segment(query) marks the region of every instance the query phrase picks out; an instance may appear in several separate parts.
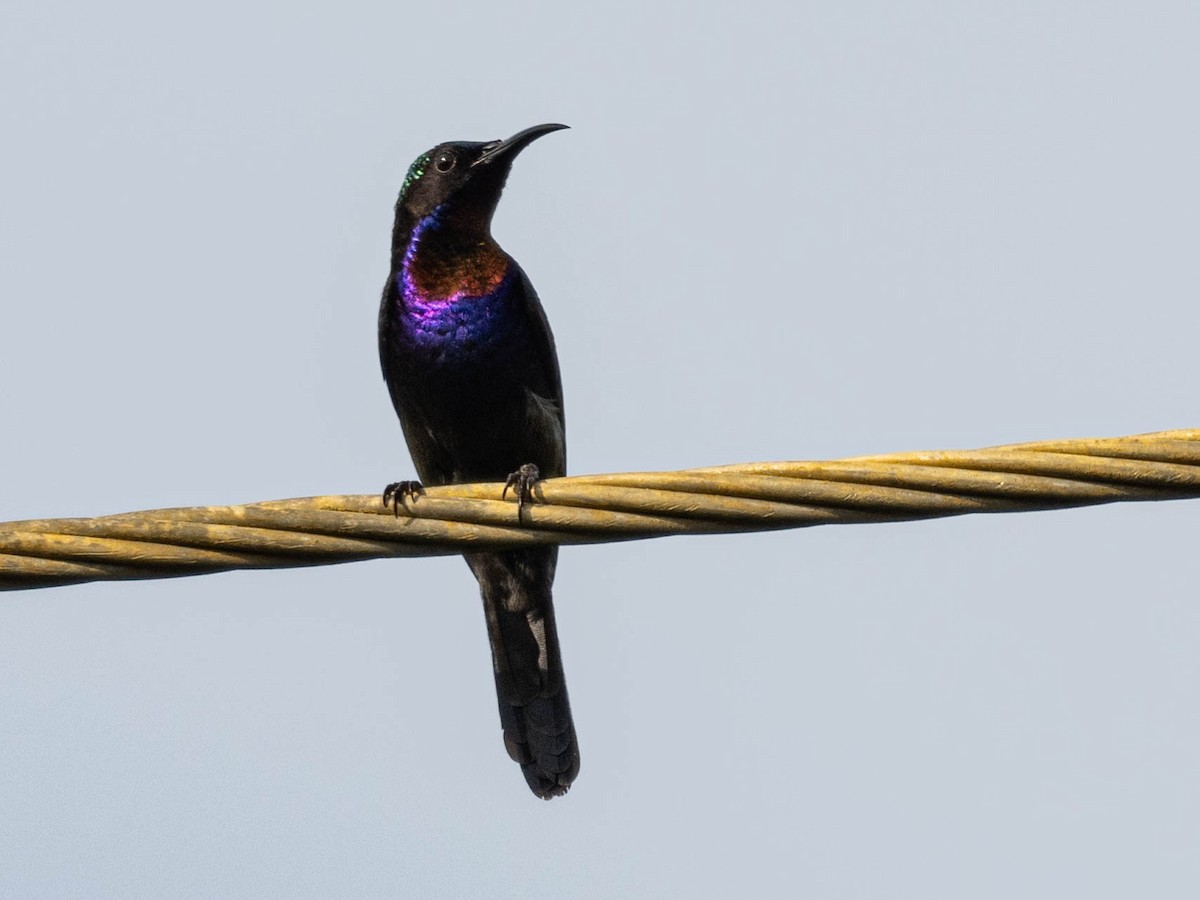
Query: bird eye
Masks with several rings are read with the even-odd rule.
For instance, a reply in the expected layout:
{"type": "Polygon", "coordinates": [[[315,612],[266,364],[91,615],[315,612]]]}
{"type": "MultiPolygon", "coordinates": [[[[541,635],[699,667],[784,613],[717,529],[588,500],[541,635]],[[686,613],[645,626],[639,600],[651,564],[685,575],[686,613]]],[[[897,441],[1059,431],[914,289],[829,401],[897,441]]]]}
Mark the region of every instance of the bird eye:
{"type": "Polygon", "coordinates": [[[438,155],[435,161],[435,167],[438,172],[445,173],[450,171],[455,165],[457,160],[455,154],[449,151],[444,151],[438,155]]]}

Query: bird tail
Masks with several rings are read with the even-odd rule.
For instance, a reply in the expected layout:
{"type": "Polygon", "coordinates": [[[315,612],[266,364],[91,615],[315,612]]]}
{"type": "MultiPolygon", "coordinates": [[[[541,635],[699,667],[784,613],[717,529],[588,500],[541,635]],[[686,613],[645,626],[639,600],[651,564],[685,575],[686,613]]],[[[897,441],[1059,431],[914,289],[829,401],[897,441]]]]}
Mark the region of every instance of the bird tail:
{"type": "Polygon", "coordinates": [[[546,800],[566,793],[579,770],[579,751],[567,693],[555,621],[551,592],[558,547],[541,547],[504,552],[466,554],[466,559],[480,585],[492,653],[500,717],[507,752],[520,766],[533,793],[546,800]]]}

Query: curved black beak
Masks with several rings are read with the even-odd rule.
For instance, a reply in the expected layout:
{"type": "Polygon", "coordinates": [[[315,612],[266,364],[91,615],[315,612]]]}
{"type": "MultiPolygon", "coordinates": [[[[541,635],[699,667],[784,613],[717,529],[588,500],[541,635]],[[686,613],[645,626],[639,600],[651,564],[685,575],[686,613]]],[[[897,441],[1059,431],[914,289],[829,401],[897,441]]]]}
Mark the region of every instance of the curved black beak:
{"type": "Polygon", "coordinates": [[[491,143],[484,147],[482,155],[472,164],[472,168],[483,164],[487,164],[497,159],[514,156],[538,138],[555,131],[570,127],[562,124],[543,124],[527,128],[504,140],[491,143]]]}

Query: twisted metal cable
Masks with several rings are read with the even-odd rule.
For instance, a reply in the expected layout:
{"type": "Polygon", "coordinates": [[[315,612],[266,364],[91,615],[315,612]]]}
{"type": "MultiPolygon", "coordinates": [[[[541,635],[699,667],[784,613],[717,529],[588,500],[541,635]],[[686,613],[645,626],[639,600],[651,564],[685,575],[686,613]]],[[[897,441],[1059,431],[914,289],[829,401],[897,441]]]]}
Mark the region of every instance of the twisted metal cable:
{"type": "Polygon", "coordinates": [[[904,521],[972,513],[1044,510],[1126,501],[1200,498],[1200,428],[1116,438],[1024,443],[972,451],[937,451],[858,457],[836,461],[756,463],[668,472],[579,476],[544,480],[534,488],[536,503],[519,513],[513,499],[501,500],[501,485],[480,484],[433,487],[404,502],[397,516],[374,495],[326,496],[228,506],[155,510],[92,518],[0,522],[0,591],[93,581],[169,577],[247,568],[279,568],[340,563],[375,558],[456,554],[473,549],[610,542],[680,534],[748,532],[840,523],[904,521]]]}

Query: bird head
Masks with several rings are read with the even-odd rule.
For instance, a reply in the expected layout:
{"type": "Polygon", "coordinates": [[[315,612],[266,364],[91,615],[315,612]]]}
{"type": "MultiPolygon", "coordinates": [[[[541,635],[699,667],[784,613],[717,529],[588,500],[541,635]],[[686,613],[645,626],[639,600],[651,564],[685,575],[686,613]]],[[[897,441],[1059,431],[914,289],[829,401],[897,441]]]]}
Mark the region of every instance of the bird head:
{"type": "Polygon", "coordinates": [[[525,129],[506,139],[489,142],[449,142],[441,144],[416,159],[408,171],[397,201],[397,225],[402,216],[414,223],[436,213],[461,213],[471,220],[481,220],[485,227],[489,223],[516,155],[536,139],[550,133],[568,127],[560,124],[542,124],[525,129]]]}

